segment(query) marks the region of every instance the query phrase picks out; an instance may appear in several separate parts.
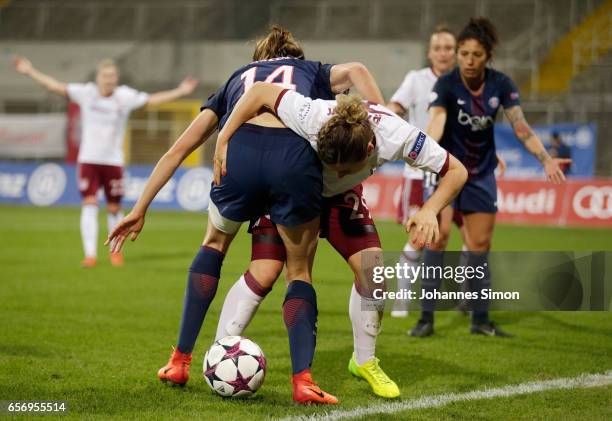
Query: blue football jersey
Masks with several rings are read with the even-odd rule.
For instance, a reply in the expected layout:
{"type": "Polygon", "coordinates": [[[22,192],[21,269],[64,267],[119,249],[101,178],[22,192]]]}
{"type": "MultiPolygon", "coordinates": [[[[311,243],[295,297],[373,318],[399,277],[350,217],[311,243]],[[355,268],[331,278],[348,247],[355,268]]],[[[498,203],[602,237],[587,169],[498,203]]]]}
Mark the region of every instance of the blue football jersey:
{"type": "Polygon", "coordinates": [[[518,90],[513,81],[503,73],[490,68],[485,68],[485,79],[483,91],[480,96],[473,96],[464,85],[458,67],[449,73],[440,77],[434,86],[431,96],[430,106],[440,106],[446,109],[447,115],[443,135],[439,143],[464,164],[471,179],[493,173],[497,165],[494,137],[494,122],[500,106],[507,108],[520,104],[518,90]]]}
{"type": "Polygon", "coordinates": [[[332,65],[313,61],[296,59],[289,57],[285,57],[253,62],[238,69],[218,91],[210,97],[200,110],[208,108],[215,112],[219,119],[219,129],[222,128],[238,100],[254,83],[258,81],[278,84],[285,88],[291,89],[314,99],[334,99],[335,95],[331,90],[330,81],[330,72],[332,65]]]}

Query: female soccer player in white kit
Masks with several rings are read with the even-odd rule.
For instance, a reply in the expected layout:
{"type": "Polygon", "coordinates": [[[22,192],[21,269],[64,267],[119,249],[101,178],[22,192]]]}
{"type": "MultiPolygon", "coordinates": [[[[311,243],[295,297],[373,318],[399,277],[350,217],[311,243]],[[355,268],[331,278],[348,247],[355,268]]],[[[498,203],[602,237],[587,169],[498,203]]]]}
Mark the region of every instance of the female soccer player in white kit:
{"type": "MultiPolygon", "coordinates": [[[[64,83],[37,70],[26,57],[16,57],[14,65],[17,71],[30,77],[51,92],[62,96],[80,105],[82,134],[78,157],[78,186],[83,199],[81,213],[80,228],[85,257],[81,264],[85,267],[94,267],[97,261],[98,217],[97,190],[103,186],[107,202],[109,233],[123,217],[120,207],[120,201],[123,195],[123,168],[124,164],[123,143],[128,118],[131,111],[146,105],[154,105],[173,100],[191,94],[199,82],[192,78],[185,78],[177,88],[171,90],[148,94],[123,85],[118,87],[119,71],[115,63],[109,58],[98,63],[95,83],[64,83]]],[[[111,263],[116,266],[123,265],[123,257],[121,253],[110,253],[111,263]]]]}
{"type": "MultiPolygon", "coordinates": [[[[445,26],[440,26],[435,29],[430,38],[429,47],[427,57],[432,65],[421,69],[408,72],[402,83],[392,97],[387,107],[398,115],[403,116],[407,113],[409,123],[424,130],[429,122],[429,114],[428,110],[432,88],[439,77],[453,68],[455,64],[455,51],[456,43],[454,35],[445,26]]],[[[424,176],[429,177],[433,175],[414,168],[406,163],[403,174],[403,183],[398,212],[398,223],[403,224],[422,206],[424,200],[423,181],[424,176]]],[[[400,264],[411,266],[418,265],[421,253],[407,240],[400,258],[400,264]]],[[[395,317],[407,317],[408,301],[396,300],[390,316],[395,317]]],[[[410,283],[409,279],[401,278],[398,282],[398,290],[410,289],[410,283]]],[[[440,225],[440,233],[443,237],[448,235],[448,228],[440,225]]]]}

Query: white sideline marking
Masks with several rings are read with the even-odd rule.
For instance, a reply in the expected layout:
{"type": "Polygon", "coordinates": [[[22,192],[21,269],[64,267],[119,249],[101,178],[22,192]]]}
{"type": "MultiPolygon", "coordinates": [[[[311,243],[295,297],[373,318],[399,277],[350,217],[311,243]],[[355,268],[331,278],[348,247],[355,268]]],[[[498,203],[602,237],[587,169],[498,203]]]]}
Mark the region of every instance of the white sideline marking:
{"type": "Polygon", "coordinates": [[[392,414],[408,410],[434,408],[441,407],[454,402],[515,396],[551,390],[598,387],[612,384],[612,370],[599,374],[584,374],[571,378],[561,378],[537,382],[530,382],[514,385],[510,385],[498,388],[479,390],[463,393],[454,393],[428,396],[412,400],[398,401],[365,407],[359,407],[349,410],[338,410],[327,412],[322,414],[304,415],[283,418],[282,421],[295,421],[318,420],[332,421],[378,414],[392,414]]]}

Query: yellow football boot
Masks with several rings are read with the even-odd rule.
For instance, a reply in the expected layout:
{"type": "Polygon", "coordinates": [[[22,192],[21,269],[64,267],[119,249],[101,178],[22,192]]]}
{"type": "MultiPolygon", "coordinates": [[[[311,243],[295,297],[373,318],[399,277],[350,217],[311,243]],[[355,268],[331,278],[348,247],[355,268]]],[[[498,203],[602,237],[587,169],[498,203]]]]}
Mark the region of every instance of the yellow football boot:
{"type": "Polygon", "coordinates": [[[396,383],[389,378],[379,365],[379,359],[377,358],[371,359],[362,365],[358,365],[354,353],[349,362],[348,369],[350,373],[356,377],[367,381],[371,387],[374,394],[381,397],[388,398],[396,398],[400,396],[400,392],[396,383]]]}

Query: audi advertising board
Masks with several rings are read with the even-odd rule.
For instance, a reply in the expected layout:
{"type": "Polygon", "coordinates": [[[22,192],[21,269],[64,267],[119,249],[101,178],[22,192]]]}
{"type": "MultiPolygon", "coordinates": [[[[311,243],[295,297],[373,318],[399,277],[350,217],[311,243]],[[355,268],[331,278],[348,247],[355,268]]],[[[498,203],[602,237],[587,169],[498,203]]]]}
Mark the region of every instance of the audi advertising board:
{"type": "Polygon", "coordinates": [[[612,226],[612,181],[601,179],[569,181],[565,184],[557,185],[541,181],[524,180],[520,181],[499,181],[498,186],[498,205],[500,212],[497,220],[503,222],[513,222],[522,224],[573,225],[612,226]]]}
{"type": "MultiPolygon", "coordinates": [[[[556,185],[543,180],[502,179],[497,182],[498,208],[497,221],[507,223],[566,226],[612,226],[612,179],[579,179],[569,180],[564,184],[556,185]]],[[[374,217],[382,219],[392,219],[396,217],[401,191],[402,179],[398,176],[375,174],[364,183],[364,193],[370,210],[374,217]]]]}

